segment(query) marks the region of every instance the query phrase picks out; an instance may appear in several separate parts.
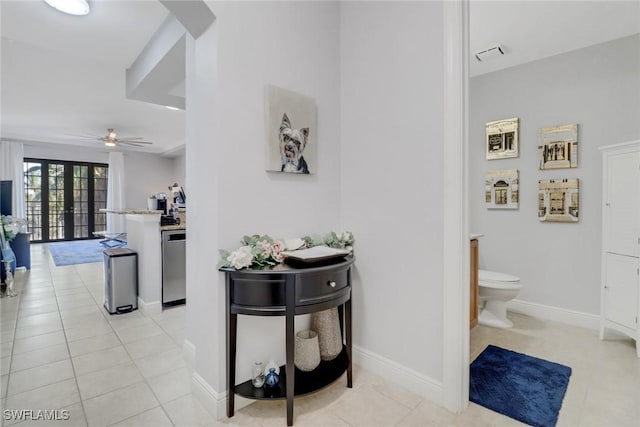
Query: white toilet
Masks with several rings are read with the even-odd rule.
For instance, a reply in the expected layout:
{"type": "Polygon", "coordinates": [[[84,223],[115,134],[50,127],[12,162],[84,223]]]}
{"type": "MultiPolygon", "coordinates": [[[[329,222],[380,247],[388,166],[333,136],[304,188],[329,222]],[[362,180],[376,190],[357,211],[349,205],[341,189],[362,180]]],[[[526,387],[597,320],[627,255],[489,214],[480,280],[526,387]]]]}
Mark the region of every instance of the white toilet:
{"type": "Polygon", "coordinates": [[[508,328],[513,327],[513,323],[506,317],[506,303],[517,296],[522,286],[520,282],[520,278],[506,274],[487,270],[479,270],[478,275],[479,288],[478,293],[478,299],[480,307],[480,312],[478,322],[482,325],[500,328],[508,328]]]}

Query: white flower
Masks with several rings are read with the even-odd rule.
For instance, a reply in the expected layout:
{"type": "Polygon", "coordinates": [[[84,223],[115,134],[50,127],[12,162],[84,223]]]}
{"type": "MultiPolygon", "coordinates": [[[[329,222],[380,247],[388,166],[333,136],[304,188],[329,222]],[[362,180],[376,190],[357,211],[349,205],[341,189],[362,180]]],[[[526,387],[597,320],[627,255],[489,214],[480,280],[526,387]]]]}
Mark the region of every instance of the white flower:
{"type": "Polygon", "coordinates": [[[352,238],[351,233],[347,231],[345,231],[338,236],[338,239],[343,242],[349,242],[352,238]]]}
{"type": "Polygon", "coordinates": [[[292,250],[296,250],[303,246],[305,242],[301,239],[299,238],[293,238],[285,240],[284,245],[286,249],[292,251],[292,250]]]}
{"type": "Polygon", "coordinates": [[[227,259],[231,266],[238,270],[247,267],[251,265],[253,261],[253,257],[252,250],[250,246],[243,246],[238,249],[230,254],[227,259]]]}

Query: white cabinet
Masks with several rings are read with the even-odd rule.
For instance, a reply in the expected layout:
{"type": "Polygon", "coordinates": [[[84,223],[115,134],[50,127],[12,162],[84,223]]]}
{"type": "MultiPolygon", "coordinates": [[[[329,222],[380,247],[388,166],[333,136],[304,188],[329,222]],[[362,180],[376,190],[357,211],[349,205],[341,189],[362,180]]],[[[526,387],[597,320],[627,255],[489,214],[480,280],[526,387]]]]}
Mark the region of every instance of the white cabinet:
{"type": "Polygon", "coordinates": [[[639,257],[638,238],[640,234],[640,152],[613,153],[605,152],[604,155],[607,163],[604,189],[605,193],[603,199],[605,203],[603,215],[604,222],[603,226],[604,230],[603,238],[604,250],[608,252],[639,257]]]}
{"type": "Polygon", "coordinates": [[[623,333],[636,340],[637,353],[640,358],[640,329],[637,323],[640,312],[640,141],[601,147],[603,158],[602,268],[601,311],[600,339],[604,338],[606,330],[614,330],[623,333]]]}
{"type": "Polygon", "coordinates": [[[638,258],[608,253],[605,253],[604,274],[604,315],[605,319],[630,329],[635,329],[638,312],[638,258]]]}

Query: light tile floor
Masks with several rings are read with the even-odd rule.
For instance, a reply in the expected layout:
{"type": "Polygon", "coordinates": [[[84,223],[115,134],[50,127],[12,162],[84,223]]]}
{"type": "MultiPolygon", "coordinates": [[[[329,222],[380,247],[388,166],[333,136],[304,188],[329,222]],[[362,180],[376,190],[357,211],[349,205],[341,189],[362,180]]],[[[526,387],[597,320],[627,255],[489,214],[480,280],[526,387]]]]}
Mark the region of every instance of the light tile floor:
{"type": "MultiPolygon", "coordinates": [[[[167,310],[157,316],[145,317],[140,311],[111,317],[103,308],[102,263],[57,267],[52,262],[45,244],[33,244],[32,249],[32,271],[17,271],[16,289],[20,297],[0,299],[1,318],[0,343],[1,409],[66,409],[71,417],[67,420],[55,422],[2,420],[4,425],[31,426],[61,425],[65,426],[285,426],[285,402],[257,402],[237,411],[232,419],[214,420],[190,392],[191,367],[182,358],[181,346],[184,336],[184,307],[167,310]]],[[[560,426],[640,426],[640,363],[631,340],[598,341],[597,332],[510,313],[515,325],[512,330],[501,330],[479,326],[471,332],[471,359],[475,358],[489,343],[572,366],[573,372],[559,420],[560,426]]],[[[344,378],[322,391],[296,400],[295,426],[391,426],[408,427],[431,426],[505,426],[522,425],[516,421],[474,404],[461,414],[453,414],[408,391],[356,366],[354,370],[354,389],[346,389],[344,378]]]]}

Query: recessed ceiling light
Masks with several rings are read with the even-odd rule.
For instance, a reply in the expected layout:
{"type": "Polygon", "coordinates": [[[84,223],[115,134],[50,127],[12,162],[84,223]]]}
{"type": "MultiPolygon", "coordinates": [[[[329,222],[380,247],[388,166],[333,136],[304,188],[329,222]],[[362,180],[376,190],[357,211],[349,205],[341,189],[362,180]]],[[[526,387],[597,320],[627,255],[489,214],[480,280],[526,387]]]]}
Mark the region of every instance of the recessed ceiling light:
{"type": "Polygon", "coordinates": [[[45,0],[46,3],[57,10],[72,15],[80,16],[88,14],[90,10],[89,3],[85,0],[45,0]]]}
{"type": "Polygon", "coordinates": [[[164,107],[170,110],[179,110],[181,109],[171,106],[166,106],[164,107]]]}

